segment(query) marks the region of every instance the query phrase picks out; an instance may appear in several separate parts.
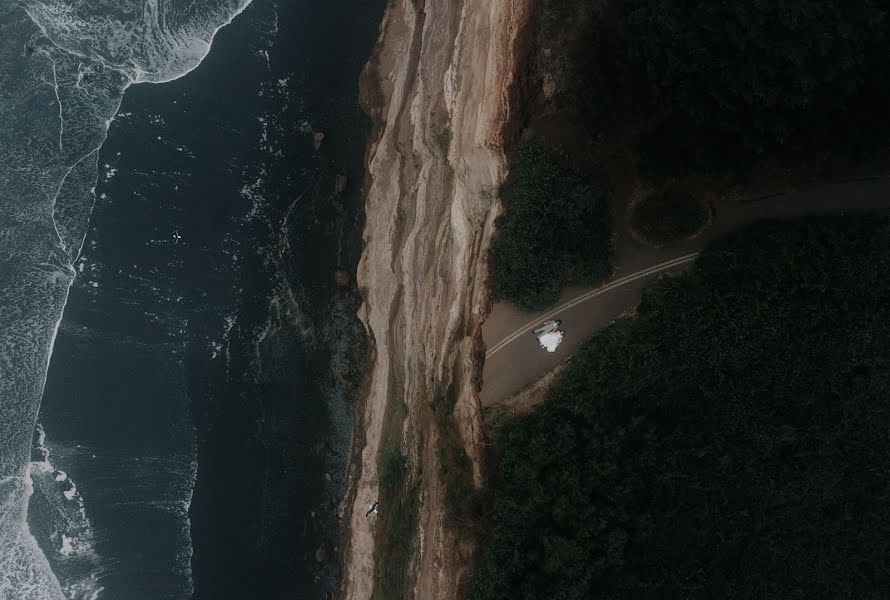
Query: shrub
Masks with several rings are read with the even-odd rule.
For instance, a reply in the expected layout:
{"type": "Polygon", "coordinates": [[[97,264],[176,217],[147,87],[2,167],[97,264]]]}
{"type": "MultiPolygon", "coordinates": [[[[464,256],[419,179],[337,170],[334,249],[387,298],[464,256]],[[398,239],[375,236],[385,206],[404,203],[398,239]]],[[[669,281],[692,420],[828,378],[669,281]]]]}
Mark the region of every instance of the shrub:
{"type": "Polygon", "coordinates": [[[396,446],[386,450],[381,461],[379,479],[379,483],[382,488],[388,488],[395,489],[402,487],[407,469],[407,462],[406,457],[402,454],[400,449],[396,446]]]}
{"type": "Polygon", "coordinates": [[[409,578],[409,565],[414,549],[417,533],[418,503],[418,491],[416,485],[406,485],[407,461],[397,444],[386,448],[379,457],[379,481],[380,485],[379,514],[380,524],[377,551],[379,560],[375,561],[375,598],[400,598],[405,596],[409,578]]]}
{"type": "Polygon", "coordinates": [[[506,213],[496,220],[497,233],[493,241],[489,257],[492,293],[495,299],[512,302],[526,310],[542,309],[556,301],[563,286],[572,283],[596,283],[610,274],[610,228],[608,207],[602,190],[562,171],[551,154],[536,145],[526,144],[517,149],[511,160],[512,182],[507,193],[506,213]]]}
{"type": "Polygon", "coordinates": [[[438,449],[437,453],[439,472],[444,489],[447,523],[453,527],[472,528],[479,522],[486,498],[485,491],[476,489],[473,479],[472,463],[464,448],[463,442],[453,413],[457,399],[450,384],[443,393],[441,386],[436,387],[431,405],[434,423],[438,433],[438,449]]]}
{"type": "Polygon", "coordinates": [[[681,240],[694,234],[704,226],[709,218],[708,209],[703,203],[690,194],[670,188],[649,194],[632,207],[631,225],[644,240],[655,245],[661,245],[681,240]]]}

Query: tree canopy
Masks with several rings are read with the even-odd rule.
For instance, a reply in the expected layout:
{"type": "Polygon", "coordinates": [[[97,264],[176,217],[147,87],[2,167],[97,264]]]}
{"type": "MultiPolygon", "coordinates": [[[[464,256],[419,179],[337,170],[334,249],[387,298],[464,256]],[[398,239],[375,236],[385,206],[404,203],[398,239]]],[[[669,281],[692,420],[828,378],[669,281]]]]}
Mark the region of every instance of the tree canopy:
{"type": "Polygon", "coordinates": [[[609,213],[604,192],[561,169],[552,154],[537,145],[524,144],[511,157],[511,182],[507,196],[507,211],[496,220],[496,233],[489,255],[491,277],[490,285],[494,299],[510,301],[527,310],[544,308],[558,299],[562,286],[569,283],[593,283],[605,278],[610,272],[610,230],[609,213]]]}
{"type": "Polygon", "coordinates": [[[628,43],[632,54],[640,60],[655,87],[682,122],[675,128],[700,126],[723,134],[722,143],[743,145],[745,151],[757,154],[785,145],[814,140],[836,142],[867,137],[875,130],[886,131],[890,86],[888,82],[890,23],[887,0],[731,0],[722,3],[709,0],[631,0],[632,10],[627,20],[628,43]],[[836,121],[846,116],[847,124],[836,121]]]}
{"type": "Polygon", "coordinates": [[[652,193],[639,200],[632,208],[630,218],[631,225],[640,237],[651,244],[662,245],[681,240],[695,234],[708,223],[710,216],[709,209],[704,202],[685,192],[670,187],[652,193]]]}
{"type": "Polygon", "coordinates": [[[885,219],[859,217],[789,223],[762,222],[704,253],[689,274],[660,282],[644,296],[636,319],[619,322],[592,339],[574,358],[537,413],[506,425],[498,434],[503,480],[496,489],[492,530],[471,597],[478,600],[625,598],[858,599],[885,597],[890,581],[890,403],[890,278],[890,223],[885,219]]]}

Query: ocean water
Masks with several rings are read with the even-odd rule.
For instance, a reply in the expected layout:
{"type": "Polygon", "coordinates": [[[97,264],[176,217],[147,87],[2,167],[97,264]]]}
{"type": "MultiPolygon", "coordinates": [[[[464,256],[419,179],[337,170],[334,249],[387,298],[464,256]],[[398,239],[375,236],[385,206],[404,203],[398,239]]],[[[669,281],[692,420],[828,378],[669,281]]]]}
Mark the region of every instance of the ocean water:
{"type": "Polygon", "coordinates": [[[0,600],[79,598],[141,599],[322,597],[336,579],[336,568],[316,563],[315,548],[336,546],[334,508],[341,495],[350,410],[341,363],[361,337],[352,316],[354,296],[333,287],[333,271],[356,260],[354,237],[365,127],[355,103],[357,75],[370,51],[383,2],[293,0],[96,1],[0,3],[0,114],[0,566],[0,600]],[[347,193],[334,195],[332,178],[342,172],[351,178],[347,193]],[[315,130],[328,135],[320,146],[312,140],[315,130]]]}

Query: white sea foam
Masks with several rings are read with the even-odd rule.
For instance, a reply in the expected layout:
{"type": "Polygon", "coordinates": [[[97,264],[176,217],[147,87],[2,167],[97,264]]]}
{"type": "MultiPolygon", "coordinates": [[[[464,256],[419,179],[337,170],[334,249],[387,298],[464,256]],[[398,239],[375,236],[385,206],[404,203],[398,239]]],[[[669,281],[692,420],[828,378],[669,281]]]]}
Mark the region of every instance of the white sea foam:
{"type": "Polygon", "coordinates": [[[77,494],[77,490],[76,486],[72,483],[70,488],[64,491],[63,494],[66,499],[70,501],[74,500],[77,494]]]}
{"type": "Polygon", "coordinates": [[[107,2],[60,0],[37,0],[28,3],[26,10],[45,37],[66,53],[90,62],[97,62],[103,67],[124,73],[130,83],[165,83],[185,76],[197,67],[209,52],[215,35],[246,9],[251,0],[225,0],[209,1],[178,10],[165,4],[159,5],[158,0],[146,0],[142,6],[135,2],[122,2],[123,6],[116,10],[116,3],[107,2]]]}
{"type": "Polygon", "coordinates": [[[62,543],[61,547],[59,551],[63,556],[71,556],[74,552],[74,538],[70,537],[66,535],[62,534],[62,543]]]}
{"type": "Polygon", "coordinates": [[[97,578],[103,561],[95,552],[94,543],[95,533],[87,516],[83,497],[78,494],[76,486],[65,471],[58,470],[53,463],[53,453],[43,427],[38,423],[35,428],[36,435],[33,453],[35,457],[26,471],[25,483],[28,497],[39,489],[43,501],[40,514],[36,516],[56,549],[58,559],[63,559],[72,565],[65,581],[60,583],[66,598],[73,600],[81,600],[91,596],[102,588],[97,578]]]}
{"type": "MultiPolygon", "coordinates": [[[[32,434],[52,352],[71,284],[80,269],[73,268],[83,246],[95,196],[99,152],[127,87],[135,83],[161,83],[182,77],[198,66],[208,53],[216,33],[245,9],[250,0],[201,0],[182,5],[155,0],[28,0],[0,4],[0,113],[16,111],[15,118],[0,118],[0,152],[15,169],[0,169],[0,361],[0,575],[0,600],[45,600],[98,598],[102,587],[90,582],[59,582],[27,527],[28,499],[36,486],[69,486],[60,493],[79,515],[85,515],[83,500],[70,478],[59,481],[47,454],[30,466],[32,434]]],[[[73,560],[85,546],[85,537],[58,538],[66,559],[73,560]]],[[[45,436],[37,445],[45,447],[45,436]]]]}
{"type": "Polygon", "coordinates": [[[0,529],[3,533],[0,545],[0,565],[6,568],[0,569],[0,597],[4,600],[47,600],[65,597],[59,582],[52,574],[49,562],[39,547],[36,540],[26,528],[17,525],[26,519],[28,498],[34,491],[29,467],[25,467],[15,478],[6,478],[0,488],[3,509],[0,513],[0,529]]]}

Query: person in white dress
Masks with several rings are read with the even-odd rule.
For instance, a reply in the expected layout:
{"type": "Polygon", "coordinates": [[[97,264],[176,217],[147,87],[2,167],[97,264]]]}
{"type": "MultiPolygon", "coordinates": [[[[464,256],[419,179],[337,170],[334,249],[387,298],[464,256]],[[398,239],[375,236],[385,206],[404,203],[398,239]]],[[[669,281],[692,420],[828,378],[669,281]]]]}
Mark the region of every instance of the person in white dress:
{"type": "Polygon", "coordinates": [[[536,336],[541,346],[550,353],[555,352],[556,348],[563,341],[564,332],[560,330],[561,320],[548,320],[533,332],[536,336]]]}

